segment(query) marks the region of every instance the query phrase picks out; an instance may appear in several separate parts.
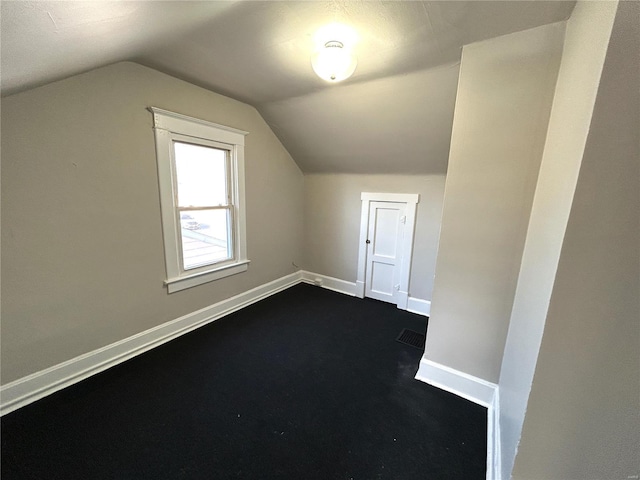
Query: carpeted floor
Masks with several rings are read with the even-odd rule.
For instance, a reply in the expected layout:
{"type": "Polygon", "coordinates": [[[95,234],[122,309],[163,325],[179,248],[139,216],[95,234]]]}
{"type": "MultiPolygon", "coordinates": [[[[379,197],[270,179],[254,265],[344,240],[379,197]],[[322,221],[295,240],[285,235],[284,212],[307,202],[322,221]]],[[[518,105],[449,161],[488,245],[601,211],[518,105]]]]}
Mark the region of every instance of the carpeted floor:
{"type": "Polygon", "coordinates": [[[398,310],[395,306],[368,299],[360,300],[302,283],[2,418],[2,480],[21,479],[316,479],[320,480],[423,479],[484,479],[486,458],[486,409],[413,379],[422,351],[395,341],[403,328],[425,332],[426,318],[398,310]]]}

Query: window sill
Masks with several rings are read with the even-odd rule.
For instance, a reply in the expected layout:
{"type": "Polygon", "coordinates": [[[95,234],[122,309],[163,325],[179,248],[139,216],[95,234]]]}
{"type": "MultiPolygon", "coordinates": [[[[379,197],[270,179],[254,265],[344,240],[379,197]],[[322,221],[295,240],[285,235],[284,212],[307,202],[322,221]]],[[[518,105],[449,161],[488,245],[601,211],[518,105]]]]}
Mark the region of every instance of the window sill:
{"type": "Polygon", "coordinates": [[[249,260],[243,260],[238,262],[220,267],[210,270],[193,274],[188,274],[181,277],[177,277],[168,279],[164,282],[168,289],[168,293],[172,293],[196,286],[246,271],[250,262],[249,260]]]}

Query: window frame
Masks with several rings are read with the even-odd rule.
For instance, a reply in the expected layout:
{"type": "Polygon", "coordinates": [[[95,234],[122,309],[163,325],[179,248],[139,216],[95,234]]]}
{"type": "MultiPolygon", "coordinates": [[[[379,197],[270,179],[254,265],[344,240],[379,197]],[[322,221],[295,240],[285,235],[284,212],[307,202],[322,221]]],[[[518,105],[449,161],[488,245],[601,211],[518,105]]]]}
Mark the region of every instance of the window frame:
{"type": "Polygon", "coordinates": [[[175,292],[247,271],[249,262],[246,249],[246,213],[244,189],[244,145],[247,132],[154,107],[148,107],[153,116],[160,197],[160,201],[166,272],[165,284],[169,293],[175,292]],[[215,263],[185,270],[183,265],[181,233],[180,210],[177,200],[177,178],[175,164],[175,151],[173,145],[175,141],[228,150],[228,175],[231,227],[229,234],[232,244],[230,259],[215,263]]]}

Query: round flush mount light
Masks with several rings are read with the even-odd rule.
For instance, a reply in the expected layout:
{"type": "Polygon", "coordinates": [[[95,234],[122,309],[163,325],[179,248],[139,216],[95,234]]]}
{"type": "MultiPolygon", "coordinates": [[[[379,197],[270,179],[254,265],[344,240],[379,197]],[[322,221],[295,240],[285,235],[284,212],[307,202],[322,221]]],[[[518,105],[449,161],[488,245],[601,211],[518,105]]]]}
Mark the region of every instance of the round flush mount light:
{"type": "Polygon", "coordinates": [[[312,58],[312,67],[316,74],[321,78],[329,82],[334,83],[347,79],[353,74],[357,65],[357,59],[350,49],[345,47],[342,42],[336,40],[332,40],[327,42],[315,52],[312,58]]]}

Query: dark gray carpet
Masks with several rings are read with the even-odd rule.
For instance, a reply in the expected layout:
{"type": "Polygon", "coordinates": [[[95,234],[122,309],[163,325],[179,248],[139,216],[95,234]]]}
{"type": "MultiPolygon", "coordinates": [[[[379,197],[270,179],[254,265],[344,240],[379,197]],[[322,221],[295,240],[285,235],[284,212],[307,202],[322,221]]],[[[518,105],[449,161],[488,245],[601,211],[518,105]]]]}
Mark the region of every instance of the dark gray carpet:
{"type": "Polygon", "coordinates": [[[2,479],[15,479],[346,479],[361,480],[380,479],[485,479],[486,452],[486,409],[413,379],[422,352],[395,340],[403,328],[425,332],[426,318],[398,310],[395,306],[367,299],[360,300],[308,285],[298,285],[17,411],[2,417],[2,479]]]}

